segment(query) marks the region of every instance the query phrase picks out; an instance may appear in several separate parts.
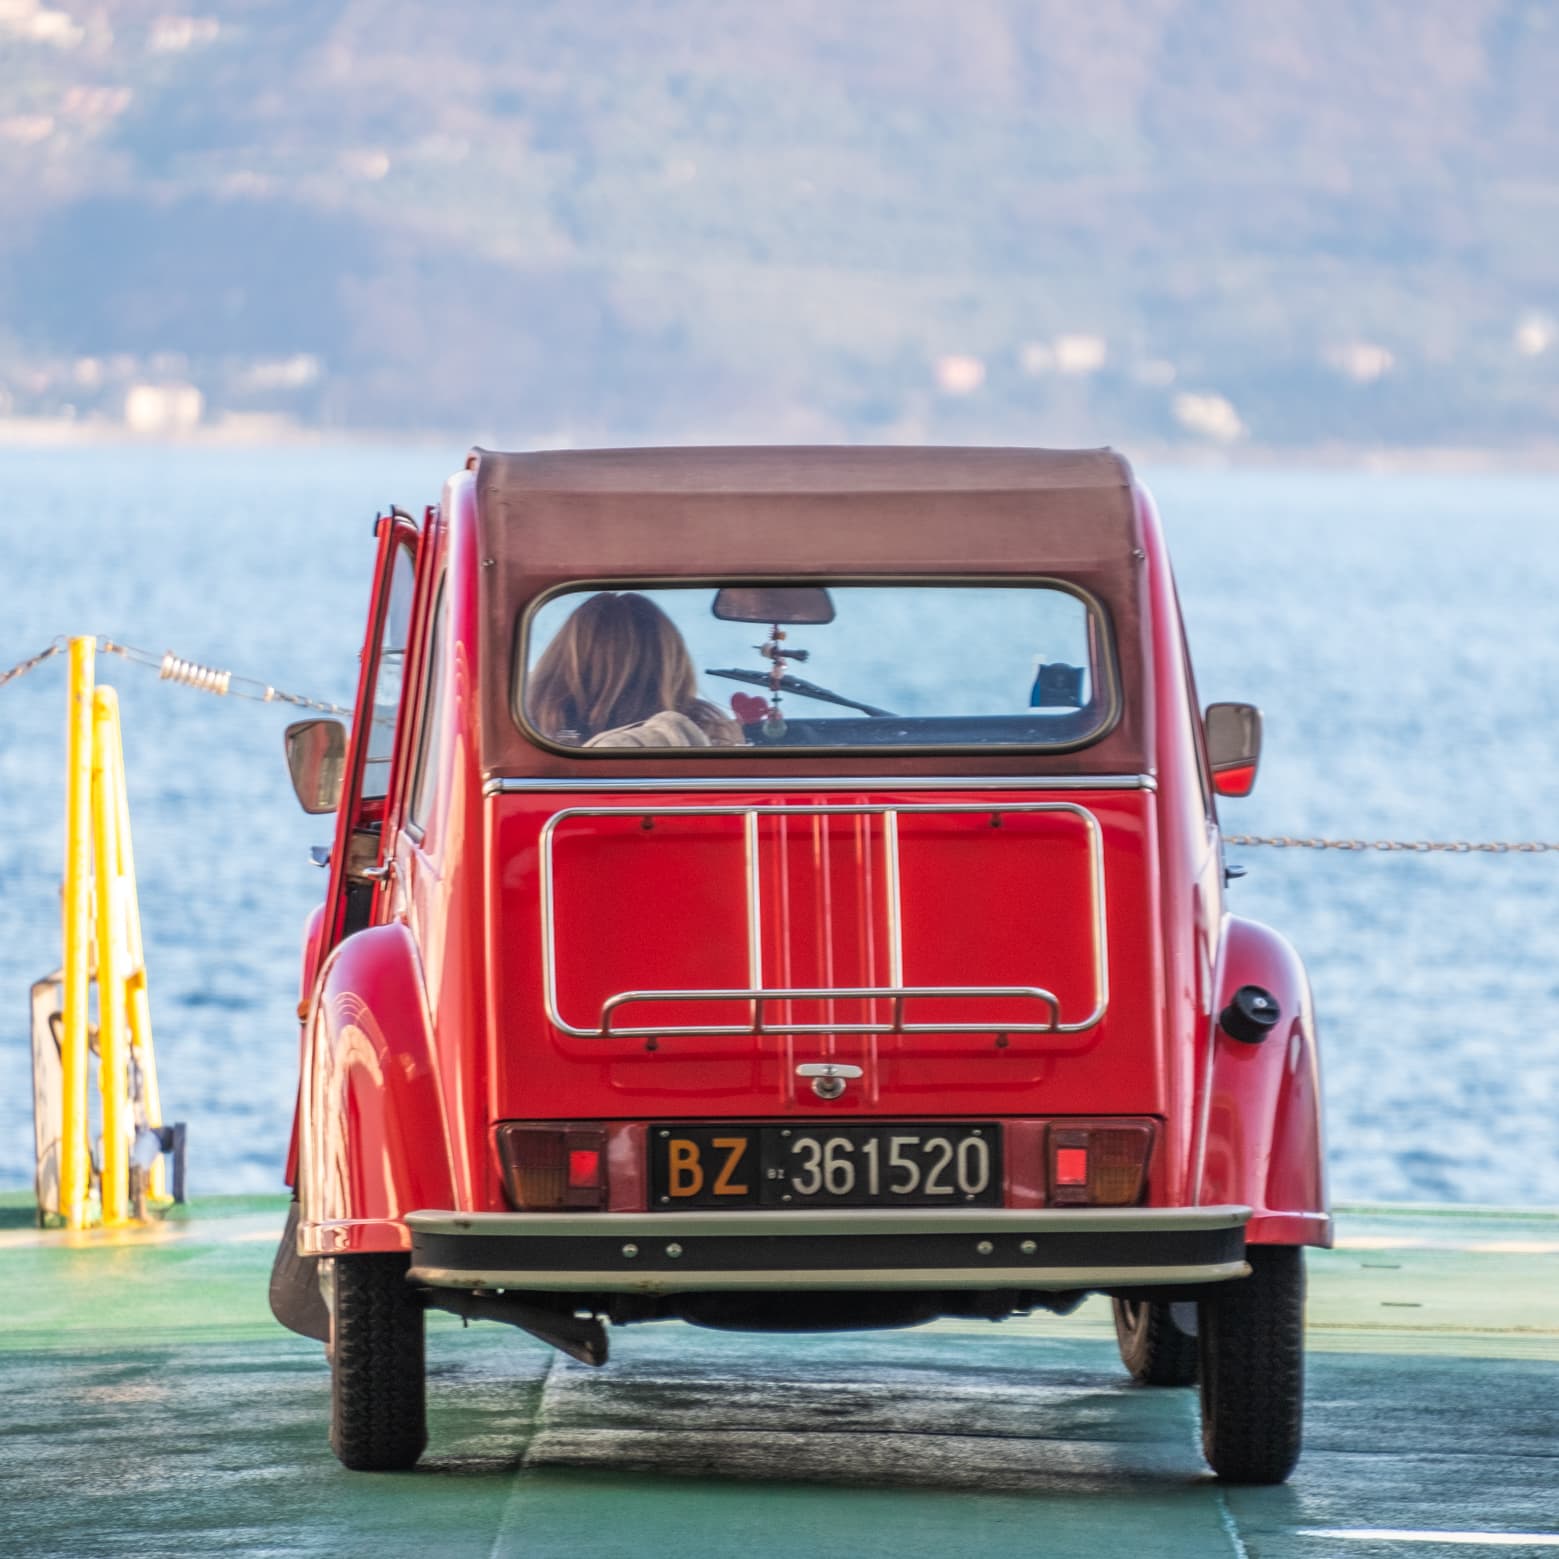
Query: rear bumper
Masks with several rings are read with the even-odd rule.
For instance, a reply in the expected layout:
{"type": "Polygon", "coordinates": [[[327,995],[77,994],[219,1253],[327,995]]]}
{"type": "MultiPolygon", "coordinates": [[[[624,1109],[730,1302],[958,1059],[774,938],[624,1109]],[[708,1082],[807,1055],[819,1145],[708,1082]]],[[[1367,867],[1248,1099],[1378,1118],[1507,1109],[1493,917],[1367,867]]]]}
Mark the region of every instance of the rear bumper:
{"type": "Polygon", "coordinates": [[[1054,1291],[1218,1282],[1245,1276],[1246,1207],[1222,1206],[1179,1209],[962,1209],[911,1211],[869,1209],[750,1213],[465,1214],[430,1210],[409,1213],[413,1280],[431,1287],[657,1294],[714,1291],[997,1289],[1054,1291]]]}

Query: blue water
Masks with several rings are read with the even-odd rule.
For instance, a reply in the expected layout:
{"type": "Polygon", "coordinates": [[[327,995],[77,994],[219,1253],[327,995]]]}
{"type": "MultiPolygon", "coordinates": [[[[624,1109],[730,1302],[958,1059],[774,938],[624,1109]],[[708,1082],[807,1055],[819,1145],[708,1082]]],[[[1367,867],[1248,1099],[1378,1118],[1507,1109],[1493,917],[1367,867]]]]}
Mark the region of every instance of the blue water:
{"type": "MultiPolygon", "coordinates": [[[[1204,701],[1247,698],[1264,706],[1268,741],[1255,797],[1223,805],[1229,832],[1558,840],[1559,478],[1148,470],[1170,534],[1204,701]]],[[[1309,960],[1322,1024],[1332,1185],[1337,1197],[1559,1205],[1559,857],[1425,857],[1234,850],[1251,874],[1234,888],[1234,909],[1283,928],[1309,960]]],[[[7,612],[0,621],[0,670],[60,633],[103,632],[158,652],[166,648],[292,689],[347,702],[354,686],[375,506],[421,509],[464,453],[450,449],[0,451],[7,612]]],[[[120,689],[158,1057],[167,1114],[190,1122],[191,1189],[210,1192],[275,1188],[289,1128],[296,1064],[297,941],[322,884],[306,848],[327,839],[326,823],[298,812],[279,748],[289,712],[162,685],[152,673],[106,660],[101,675],[120,689]]],[[[33,1161],[26,987],[57,963],[65,675],[58,660],[0,694],[0,1186],[28,1185],[33,1161]]]]}

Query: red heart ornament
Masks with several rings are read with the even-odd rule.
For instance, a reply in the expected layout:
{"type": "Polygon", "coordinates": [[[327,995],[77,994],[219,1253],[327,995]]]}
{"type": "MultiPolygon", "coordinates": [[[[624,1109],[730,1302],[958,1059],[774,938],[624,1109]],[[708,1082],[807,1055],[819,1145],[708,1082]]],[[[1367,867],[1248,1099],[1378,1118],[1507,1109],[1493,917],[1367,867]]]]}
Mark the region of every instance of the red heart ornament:
{"type": "Polygon", "coordinates": [[[731,694],[731,705],[737,719],[744,724],[760,723],[770,713],[770,705],[764,697],[740,692],[731,694]]]}

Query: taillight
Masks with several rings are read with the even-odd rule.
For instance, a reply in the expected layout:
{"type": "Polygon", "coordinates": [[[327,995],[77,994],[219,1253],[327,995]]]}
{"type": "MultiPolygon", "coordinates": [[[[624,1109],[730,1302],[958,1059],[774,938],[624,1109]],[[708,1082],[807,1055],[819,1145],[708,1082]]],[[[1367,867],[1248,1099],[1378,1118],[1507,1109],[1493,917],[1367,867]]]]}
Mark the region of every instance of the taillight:
{"type": "Polygon", "coordinates": [[[519,1211],[599,1210],[607,1204],[607,1160],[604,1129],[593,1126],[504,1123],[496,1131],[506,1190],[511,1202],[519,1211]]]}
{"type": "Polygon", "coordinates": [[[1153,1137],[1153,1126],[1148,1122],[1083,1124],[1053,1123],[1047,1131],[1047,1165],[1048,1201],[1053,1205],[1125,1206],[1137,1204],[1142,1194],[1153,1137]]]}

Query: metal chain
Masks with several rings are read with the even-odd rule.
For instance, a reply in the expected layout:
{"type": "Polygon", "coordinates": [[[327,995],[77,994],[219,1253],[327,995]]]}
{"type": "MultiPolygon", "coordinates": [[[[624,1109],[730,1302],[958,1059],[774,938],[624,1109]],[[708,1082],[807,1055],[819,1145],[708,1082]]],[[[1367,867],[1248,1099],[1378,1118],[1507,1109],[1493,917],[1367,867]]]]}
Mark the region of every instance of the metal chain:
{"type": "Polygon", "coordinates": [[[59,653],[65,648],[67,641],[64,637],[57,637],[44,649],[0,674],[0,687],[22,677],[59,653]]]}
{"type": "MultiPolygon", "coordinates": [[[[160,678],[216,694],[261,702],[279,703],[332,715],[350,716],[351,711],[343,706],[287,692],[270,685],[166,653],[161,656],[104,638],[98,641],[101,651],[158,671],[160,678]]],[[[1229,834],[1223,837],[1228,846],[1361,852],[1526,854],[1559,853],[1559,842],[1531,841],[1447,841],[1339,838],[1229,834]]],[[[69,641],[60,636],[42,650],[0,674],[0,687],[20,678],[63,651],[69,641]]]]}
{"type": "Polygon", "coordinates": [[[1223,836],[1226,845],[1359,852],[1369,851],[1419,853],[1494,854],[1559,852],[1559,843],[1536,841],[1416,841],[1381,839],[1373,840],[1286,836],[1260,836],[1235,834],[1223,836]]]}
{"type": "MultiPolygon", "coordinates": [[[[160,679],[175,682],[220,696],[229,696],[263,703],[278,703],[331,715],[350,717],[351,710],[340,705],[285,691],[260,681],[203,665],[168,652],[159,655],[100,636],[96,641],[100,651],[157,671],[160,679]]],[[[61,635],[41,651],[0,674],[0,687],[25,675],[64,650],[70,641],[61,635]]]]}
{"type": "Polygon", "coordinates": [[[102,637],[98,647],[105,653],[116,655],[132,663],[157,670],[160,679],[175,682],[220,696],[229,696],[263,703],[279,703],[332,715],[350,716],[351,710],[340,705],[285,691],[254,679],[240,676],[165,652],[160,655],[102,637]]]}

